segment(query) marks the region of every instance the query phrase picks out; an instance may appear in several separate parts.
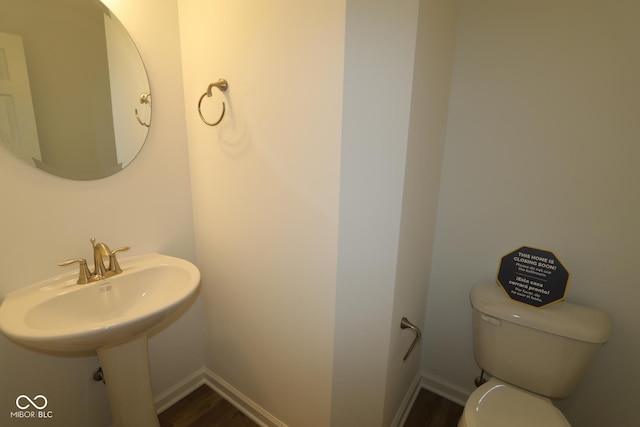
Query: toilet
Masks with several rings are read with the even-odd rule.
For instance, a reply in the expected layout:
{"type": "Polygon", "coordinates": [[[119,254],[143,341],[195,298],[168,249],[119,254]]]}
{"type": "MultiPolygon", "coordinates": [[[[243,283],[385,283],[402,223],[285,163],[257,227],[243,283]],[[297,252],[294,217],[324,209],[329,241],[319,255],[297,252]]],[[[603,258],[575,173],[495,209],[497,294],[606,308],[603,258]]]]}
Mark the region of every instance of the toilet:
{"type": "Polygon", "coordinates": [[[559,409],[554,406],[551,399],[564,399],[572,393],[601,346],[609,340],[610,324],[608,317],[599,311],[567,302],[560,302],[541,308],[536,308],[510,299],[504,290],[497,284],[475,284],[471,290],[470,297],[472,307],[474,355],[478,364],[491,378],[472,393],[466,403],[457,427],[571,427],[559,409]]]}

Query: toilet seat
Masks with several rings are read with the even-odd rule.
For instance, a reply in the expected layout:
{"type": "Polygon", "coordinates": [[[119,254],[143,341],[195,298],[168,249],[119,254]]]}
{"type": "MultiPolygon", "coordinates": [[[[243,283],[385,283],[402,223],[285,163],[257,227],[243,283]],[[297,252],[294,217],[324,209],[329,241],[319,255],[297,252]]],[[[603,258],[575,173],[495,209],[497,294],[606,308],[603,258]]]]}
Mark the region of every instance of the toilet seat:
{"type": "Polygon", "coordinates": [[[549,399],[526,391],[492,378],[473,392],[466,403],[459,426],[464,427],[547,427],[570,427],[569,423],[560,411],[552,403],[549,399]]]}

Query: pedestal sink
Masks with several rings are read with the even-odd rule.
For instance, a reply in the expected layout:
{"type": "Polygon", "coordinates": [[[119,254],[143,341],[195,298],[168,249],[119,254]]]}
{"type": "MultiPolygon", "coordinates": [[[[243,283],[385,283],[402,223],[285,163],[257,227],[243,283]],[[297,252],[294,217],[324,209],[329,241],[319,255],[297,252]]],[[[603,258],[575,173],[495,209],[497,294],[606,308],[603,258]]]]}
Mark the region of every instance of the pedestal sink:
{"type": "Polygon", "coordinates": [[[175,313],[194,296],[200,281],[200,272],[191,262],[181,259],[155,253],[124,258],[120,262],[123,272],[100,281],[82,285],[76,284],[78,272],[67,272],[8,294],[0,307],[0,329],[10,339],[33,349],[66,353],[96,351],[101,362],[111,407],[113,427],[128,426],[142,427],[159,425],[152,396],[147,355],[147,332],[163,320],[175,313]]]}

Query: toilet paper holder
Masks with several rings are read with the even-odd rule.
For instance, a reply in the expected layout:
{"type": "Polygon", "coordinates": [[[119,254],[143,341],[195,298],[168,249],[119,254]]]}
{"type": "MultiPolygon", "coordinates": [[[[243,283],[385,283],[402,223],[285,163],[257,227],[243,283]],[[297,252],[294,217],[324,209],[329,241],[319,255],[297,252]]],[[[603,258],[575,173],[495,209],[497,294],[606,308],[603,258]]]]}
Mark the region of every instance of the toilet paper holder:
{"type": "Polygon", "coordinates": [[[405,355],[402,361],[406,361],[406,360],[417,344],[421,339],[422,335],[420,329],[412,323],[405,317],[403,317],[400,325],[401,329],[411,329],[416,335],[411,345],[405,355]]]}

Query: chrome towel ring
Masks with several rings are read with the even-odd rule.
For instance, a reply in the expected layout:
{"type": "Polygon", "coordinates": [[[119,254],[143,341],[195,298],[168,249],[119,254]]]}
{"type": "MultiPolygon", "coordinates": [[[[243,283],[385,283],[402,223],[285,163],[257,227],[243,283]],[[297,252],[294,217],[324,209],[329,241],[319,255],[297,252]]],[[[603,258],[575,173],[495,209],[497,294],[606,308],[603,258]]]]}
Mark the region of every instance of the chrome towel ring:
{"type": "Polygon", "coordinates": [[[201,105],[203,100],[205,96],[210,97],[212,96],[212,88],[214,87],[218,88],[221,92],[225,92],[228,87],[228,82],[224,79],[221,78],[217,81],[209,85],[206,92],[200,97],[198,104],[198,112],[200,117],[203,122],[209,126],[215,126],[219,124],[222,120],[225,114],[226,108],[224,100],[222,103],[222,112],[218,120],[212,123],[207,121],[203,115],[201,109],[201,105]]]}

